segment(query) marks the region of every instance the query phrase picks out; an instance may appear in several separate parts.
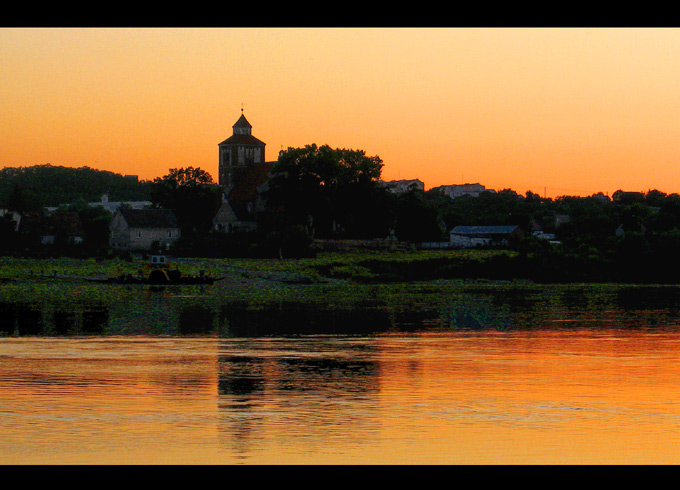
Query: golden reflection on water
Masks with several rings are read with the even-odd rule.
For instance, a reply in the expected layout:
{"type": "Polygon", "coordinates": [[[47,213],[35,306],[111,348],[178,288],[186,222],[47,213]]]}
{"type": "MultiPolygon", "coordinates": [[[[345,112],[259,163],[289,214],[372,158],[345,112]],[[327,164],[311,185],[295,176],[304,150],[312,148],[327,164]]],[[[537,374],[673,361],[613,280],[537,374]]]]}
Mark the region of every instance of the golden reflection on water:
{"type": "Polygon", "coordinates": [[[564,331],[489,333],[451,338],[435,338],[421,344],[413,356],[427,361],[408,364],[384,361],[385,371],[381,392],[385,405],[401,404],[411,409],[397,426],[411,425],[412,429],[401,434],[418,433],[419,448],[409,460],[413,462],[498,463],[581,463],[678,463],[677,443],[680,432],[678,335],[608,331],[564,331]]]}
{"type": "MultiPolygon", "coordinates": [[[[180,454],[164,453],[163,446],[173,447],[177,440],[184,440],[186,452],[191,453],[193,431],[197,430],[199,435],[207,427],[206,418],[213,419],[216,394],[216,377],[215,340],[139,338],[95,338],[3,339],[0,344],[3,354],[1,358],[0,431],[3,435],[0,445],[0,459],[4,463],[118,463],[129,464],[146,463],[181,462],[180,454]]],[[[184,461],[193,461],[190,454],[184,461]]]]}
{"type": "Polygon", "coordinates": [[[246,339],[135,337],[73,338],[5,338],[0,343],[0,464],[68,463],[141,464],[412,464],[558,464],[679,463],[680,417],[680,334],[668,330],[565,329],[500,332],[496,331],[363,337],[317,337],[282,339],[246,339]]]}

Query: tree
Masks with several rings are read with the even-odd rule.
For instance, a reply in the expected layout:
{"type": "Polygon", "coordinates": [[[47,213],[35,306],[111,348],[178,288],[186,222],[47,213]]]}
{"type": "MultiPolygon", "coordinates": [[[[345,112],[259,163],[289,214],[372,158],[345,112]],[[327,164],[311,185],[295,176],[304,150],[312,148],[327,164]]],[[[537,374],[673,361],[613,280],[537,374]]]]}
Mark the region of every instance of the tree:
{"type": "Polygon", "coordinates": [[[0,217],[0,237],[3,237],[0,241],[0,255],[10,255],[16,253],[19,249],[19,233],[15,230],[16,224],[11,214],[6,214],[0,217]]]}
{"type": "Polygon", "coordinates": [[[414,190],[398,196],[396,210],[397,213],[395,231],[399,240],[412,242],[439,241],[444,238],[444,230],[440,221],[438,212],[434,206],[427,201],[425,193],[419,190],[414,190]]]}
{"type": "Polygon", "coordinates": [[[327,145],[319,146],[313,144],[300,148],[290,148],[280,155],[278,163],[273,170],[268,189],[265,194],[266,207],[269,212],[278,212],[281,217],[281,224],[287,226],[303,225],[318,236],[329,236],[339,228],[350,229],[354,227],[361,230],[360,234],[366,234],[366,224],[361,215],[372,209],[380,195],[377,184],[383,164],[381,159],[376,156],[368,157],[363,150],[332,149],[327,145]],[[362,206],[354,206],[358,202],[362,202],[362,206]]]}
{"type": "Polygon", "coordinates": [[[11,211],[15,211],[19,213],[24,213],[27,209],[27,204],[20,188],[18,184],[15,184],[14,188],[8,198],[7,203],[7,209],[11,211]]]}
{"type": "Polygon", "coordinates": [[[667,196],[667,194],[661,191],[655,189],[647,192],[645,196],[645,203],[650,206],[661,206],[667,196]]]}
{"type": "Polygon", "coordinates": [[[212,225],[212,220],[220,202],[220,190],[214,185],[211,175],[200,168],[188,167],[170,169],[168,174],[153,181],[150,192],[153,205],[160,208],[169,209],[173,211],[184,234],[209,231],[212,225]]]}
{"type": "Polygon", "coordinates": [[[140,181],[132,177],[101,170],[96,170],[88,167],[74,168],[46,164],[27,167],[7,167],[0,169],[0,202],[5,204],[17,185],[20,189],[23,202],[30,210],[36,210],[43,206],[55,206],[66,205],[82,199],[86,202],[100,201],[102,194],[108,193],[111,201],[144,201],[149,200],[149,189],[151,182],[147,181],[140,181]]]}
{"type": "Polygon", "coordinates": [[[103,256],[107,254],[109,243],[109,224],[112,218],[109,212],[105,210],[102,206],[90,206],[85,202],[81,200],[66,207],[65,210],[77,213],[84,233],[83,251],[90,256],[103,256]]]}
{"type": "Polygon", "coordinates": [[[41,203],[35,192],[28,191],[18,184],[14,184],[12,190],[5,201],[5,205],[6,209],[23,214],[28,211],[37,211],[41,209],[41,203]]]}
{"type": "Polygon", "coordinates": [[[645,205],[640,203],[634,203],[629,205],[625,205],[621,210],[620,215],[621,223],[625,231],[640,231],[644,229],[644,224],[646,220],[653,212],[645,205]]]}

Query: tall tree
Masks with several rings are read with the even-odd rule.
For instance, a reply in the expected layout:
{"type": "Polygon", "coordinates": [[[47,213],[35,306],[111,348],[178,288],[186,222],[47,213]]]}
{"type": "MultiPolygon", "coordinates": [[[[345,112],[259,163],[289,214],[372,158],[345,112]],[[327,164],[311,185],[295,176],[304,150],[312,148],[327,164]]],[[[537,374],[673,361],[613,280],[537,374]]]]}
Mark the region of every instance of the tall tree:
{"type": "Polygon", "coordinates": [[[11,211],[15,211],[19,213],[22,213],[26,211],[28,205],[18,184],[15,184],[13,189],[7,200],[7,209],[11,211]]]}
{"type": "Polygon", "coordinates": [[[328,235],[340,227],[361,229],[361,235],[366,233],[365,225],[358,215],[374,205],[369,201],[375,190],[383,165],[382,160],[376,156],[367,156],[363,150],[333,149],[327,145],[319,146],[313,144],[300,148],[290,148],[281,154],[275,167],[265,197],[268,211],[281,211],[286,225],[305,225],[313,228],[318,237],[328,235]],[[358,198],[357,192],[366,203],[358,210],[352,211],[352,195],[358,198]]]}
{"type": "Polygon", "coordinates": [[[213,218],[220,200],[219,189],[213,185],[213,179],[209,173],[199,168],[188,167],[170,169],[168,174],[153,181],[150,192],[152,203],[157,207],[169,209],[174,212],[183,233],[205,232],[210,230],[213,218]]]}
{"type": "Polygon", "coordinates": [[[445,237],[444,223],[440,220],[440,216],[433,202],[428,199],[428,195],[420,190],[413,190],[399,196],[396,202],[396,209],[395,232],[399,240],[415,242],[432,241],[442,241],[445,237]]]}

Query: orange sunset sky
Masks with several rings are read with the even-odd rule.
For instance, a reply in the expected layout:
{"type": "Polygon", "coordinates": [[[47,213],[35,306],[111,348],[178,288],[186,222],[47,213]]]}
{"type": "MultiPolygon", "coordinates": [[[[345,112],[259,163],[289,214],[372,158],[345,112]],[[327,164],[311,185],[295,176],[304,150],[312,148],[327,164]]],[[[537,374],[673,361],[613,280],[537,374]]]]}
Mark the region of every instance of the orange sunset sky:
{"type": "Polygon", "coordinates": [[[0,33],[0,168],[46,164],[80,167],[85,166],[152,179],[166,174],[169,168],[192,166],[204,169],[217,179],[218,143],[229,137],[243,107],[255,135],[266,143],[266,160],[275,160],[279,150],[313,144],[360,150],[383,159],[383,180],[420,179],[427,188],[445,184],[480,183],[492,189],[510,188],[522,194],[529,190],[548,197],[656,189],[669,193],[680,191],[680,28],[107,28],[1,28],[0,33]]]}

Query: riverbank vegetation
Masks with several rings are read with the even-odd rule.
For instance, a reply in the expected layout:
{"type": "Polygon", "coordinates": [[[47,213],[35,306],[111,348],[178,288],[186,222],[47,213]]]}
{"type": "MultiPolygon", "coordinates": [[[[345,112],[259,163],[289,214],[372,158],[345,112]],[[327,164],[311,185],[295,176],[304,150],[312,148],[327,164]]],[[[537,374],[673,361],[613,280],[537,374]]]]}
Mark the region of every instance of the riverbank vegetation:
{"type": "MultiPolygon", "coordinates": [[[[277,281],[292,284],[316,284],[328,282],[367,284],[434,281],[441,280],[476,281],[524,281],[538,283],[568,283],[583,282],[606,283],[678,283],[676,261],[661,262],[655,256],[649,256],[645,262],[639,263],[637,256],[617,256],[607,260],[588,249],[572,251],[533,241],[531,247],[526,245],[517,250],[473,250],[469,249],[323,252],[311,257],[282,259],[276,258],[173,258],[171,263],[185,274],[207,273],[215,277],[230,278],[269,277],[277,281]]],[[[135,274],[149,265],[148,256],[131,256],[124,259],[117,257],[106,259],[61,257],[40,259],[6,257],[0,260],[0,282],[37,282],[57,280],[75,282],[125,274],[135,274]]]]}
{"type": "MultiPolygon", "coordinates": [[[[468,279],[479,276],[482,269],[491,269],[493,265],[515,257],[517,252],[502,250],[453,250],[439,251],[418,250],[414,251],[363,251],[318,253],[314,257],[285,259],[271,258],[177,258],[172,260],[171,267],[177,267],[187,274],[195,274],[204,271],[220,277],[232,275],[275,275],[285,282],[318,283],[328,280],[343,280],[362,283],[381,282],[393,282],[450,278],[468,279]]],[[[32,281],[37,282],[56,279],[78,281],[125,274],[133,274],[149,265],[148,257],[139,255],[126,258],[115,257],[108,259],[62,257],[41,259],[4,257],[0,262],[0,281],[32,281]]]]}

